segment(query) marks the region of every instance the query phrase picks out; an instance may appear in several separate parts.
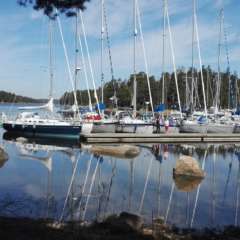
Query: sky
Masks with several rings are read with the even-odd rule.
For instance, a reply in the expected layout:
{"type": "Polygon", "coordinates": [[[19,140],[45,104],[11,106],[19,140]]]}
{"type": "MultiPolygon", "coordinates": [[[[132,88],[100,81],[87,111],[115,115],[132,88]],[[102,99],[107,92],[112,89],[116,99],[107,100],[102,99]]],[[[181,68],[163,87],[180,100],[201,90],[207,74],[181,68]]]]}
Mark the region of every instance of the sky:
{"type": "MultiPolygon", "coordinates": [[[[16,0],[10,0],[0,2],[0,89],[22,95],[37,98],[47,98],[49,94],[49,55],[48,32],[48,18],[30,7],[25,8],[18,5],[16,0]]],[[[217,69],[219,32],[219,17],[220,9],[224,7],[224,21],[226,30],[231,71],[240,73],[240,30],[239,26],[240,20],[240,0],[197,0],[197,21],[198,25],[202,64],[217,69]]],[[[114,74],[115,78],[127,79],[133,71],[133,0],[105,0],[106,12],[111,49],[114,74]]],[[[160,76],[162,71],[162,57],[163,5],[161,0],[138,0],[141,16],[141,22],[146,53],[147,64],[150,75],[160,76]]],[[[176,66],[187,68],[191,66],[192,53],[191,49],[192,39],[192,0],[168,0],[170,23],[173,39],[173,44],[176,66]]],[[[83,16],[93,69],[93,73],[96,85],[100,86],[101,73],[100,68],[101,44],[100,38],[101,28],[101,0],[91,0],[86,6],[83,16]]],[[[53,45],[54,97],[58,99],[66,90],[71,92],[72,88],[58,26],[56,21],[53,25],[53,45]]],[[[63,33],[70,62],[71,73],[74,73],[74,54],[75,50],[74,41],[74,18],[66,18],[63,14],[60,18],[62,23],[63,33]]],[[[145,67],[140,35],[138,33],[136,64],[137,71],[146,71],[145,67]]],[[[108,41],[104,40],[103,64],[104,80],[108,81],[111,77],[107,45],[108,41]]],[[[167,29],[166,38],[166,70],[173,71],[168,31],[167,29]]],[[[82,60],[79,58],[79,65],[81,69],[78,75],[78,89],[86,89],[82,60]]],[[[224,71],[227,67],[227,59],[224,43],[221,48],[220,68],[224,71]]],[[[200,68],[196,43],[194,49],[194,67],[200,68]]],[[[87,73],[91,88],[93,87],[88,66],[87,73]]],[[[81,25],[79,24],[79,30],[82,37],[81,25]]],[[[86,48],[84,48],[84,54],[86,59],[86,48]]]]}

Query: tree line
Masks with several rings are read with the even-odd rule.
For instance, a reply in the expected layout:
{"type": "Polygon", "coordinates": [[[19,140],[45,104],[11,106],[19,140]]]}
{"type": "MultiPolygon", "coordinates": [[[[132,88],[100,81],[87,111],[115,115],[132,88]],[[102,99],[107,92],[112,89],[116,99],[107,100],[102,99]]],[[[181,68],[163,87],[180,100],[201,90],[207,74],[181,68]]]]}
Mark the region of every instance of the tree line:
{"type": "MultiPolygon", "coordinates": [[[[239,79],[236,73],[230,73],[228,69],[226,71],[219,74],[209,66],[203,66],[202,69],[203,79],[207,106],[209,107],[213,106],[216,101],[217,84],[220,83],[219,88],[220,89],[219,100],[217,100],[222,108],[235,107],[238,102],[239,79]]],[[[189,108],[194,106],[194,109],[202,109],[204,106],[202,86],[201,76],[201,72],[196,69],[188,68],[190,69],[179,68],[177,71],[177,79],[180,98],[182,108],[189,108]]],[[[149,77],[153,102],[154,106],[164,103],[168,109],[169,108],[178,109],[178,104],[177,91],[173,72],[166,72],[164,75],[164,91],[162,91],[163,85],[163,76],[157,79],[154,75],[149,77]]],[[[113,102],[111,99],[114,94],[114,89],[116,89],[116,94],[118,101],[118,106],[123,107],[129,107],[132,105],[133,87],[133,75],[130,75],[129,79],[122,80],[122,79],[113,80],[109,81],[104,84],[104,104],[108,107],[113,107],[113,102]]],[[[147,81],[147,77],[144,72],[140,72],[136,75],[137,83],[137,102],[138,108],[144,108],[147,101],[149,101],[149,95],[147,81]]],[[[87,90],[77,90],[76,94],[79,105],[88,105],[89,102],[87,90]]],[[[74,101],[73,92],[65,92],[60,99],[60,104],[65,105],[73,105],[74,101]]],[[[96,103],[93,89],[90,89],[91,99],[92,103],[96,103]]],[[[99,99],[101,95],[101,89],[98,87],[97,92],[99,99]]]]}

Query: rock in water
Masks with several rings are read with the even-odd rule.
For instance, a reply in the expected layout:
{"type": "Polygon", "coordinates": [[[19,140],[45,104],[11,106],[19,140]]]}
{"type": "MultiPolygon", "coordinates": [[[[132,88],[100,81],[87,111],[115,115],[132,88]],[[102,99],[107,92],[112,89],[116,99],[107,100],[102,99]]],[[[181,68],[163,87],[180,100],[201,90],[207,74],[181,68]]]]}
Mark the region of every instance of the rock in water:
{"type": "Polygon", "coordinates": [[[134,158],[139,155],[140,151],[140,148],[136,146],[128,145],[117,145],[113,146],[107,145],[93,145],[89,147],[89,151],[95,154],[101,155],[105,155],[110,156],[121,158],[127,158],[129,159],[134,158]]]}
{"type": "Polygon", "coordinates": [[[17,140],[16,141],[20,143],[27,143],[28,141],[29,140],[23,137],[19,137],[15,139],[17,140]]]}
{"type": "Polygon", "coordinates": [[[198,177],[188,176],[181,175],[177,175],[175,176],[174,177],[174,181],[176,186],[179,191],[186,192],[190,192],[197,188],[200,183],[201,183],[202,179],[203,178],[198,177]]]}
{"type": "Polygon", "coordinates": [[[205,176],[205,175],[204,171],[200,168],[198,163],[197,160],[190,156],[189,156],[184,155],[179,158],[176,163],[176,167],[174,170],[174,177],[179,176],[185,176],[199,178],[204,178],[205,176]]]}
{"type": "Polygon", "coordinates": [[[0,168],[4,166],[5,162],[8,160],[8,155],[4,150],[4,149],[0,147],[0,168]]]}

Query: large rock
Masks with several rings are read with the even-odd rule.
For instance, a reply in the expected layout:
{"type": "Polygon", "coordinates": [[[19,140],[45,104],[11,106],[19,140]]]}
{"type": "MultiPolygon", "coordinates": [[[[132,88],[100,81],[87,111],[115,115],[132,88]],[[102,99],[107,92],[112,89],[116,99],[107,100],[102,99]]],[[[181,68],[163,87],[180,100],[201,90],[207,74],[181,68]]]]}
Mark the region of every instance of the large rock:
{"type": "Polygon", "coordinates": [[[17,139],[16,137],[16,142],[23,143],[27,143],[28,141],[29,140],[23,137],[18,137],[17,139]]]}
{"type": "Polygon", "coordinates": [[[197,160],[190,156],[183,155],[178,159],[176,163],[176,167],[173,172],[174,174],[174,178],[176,178],[176,176],[185,176],[199,178],[204,178],[205,176],[205,175],[204,171],[200,168],[198,163],[197,160]]]}
{"type": "Polygon", "coordinates": [[[128,145],[113,145],[115,146],[107,145],[93,145],[91,146],[84,146],[84,148],[88,148],[88,150],[94,154],[100,155],[104,155],[111,156],[119,158],[130,158],[128,159],[134,158],[139,155],[140,151],[140,148],[136,146],[128,145]]]}
{"type": "Polygon", "coordinates": [[[8,160],[8,155],[4,150],[4,149],[0,147],[0,168],[4,166],[5,162],[8,160]]]}
{"type": "Polygon", "coordinates": [[[176,187],[179,191],[188,192],[190,192],[196,189],[201,182],[203,178],[190,176],[179,175],[175,175],[177,176],[174,176],[174,180],[176,187]]]}

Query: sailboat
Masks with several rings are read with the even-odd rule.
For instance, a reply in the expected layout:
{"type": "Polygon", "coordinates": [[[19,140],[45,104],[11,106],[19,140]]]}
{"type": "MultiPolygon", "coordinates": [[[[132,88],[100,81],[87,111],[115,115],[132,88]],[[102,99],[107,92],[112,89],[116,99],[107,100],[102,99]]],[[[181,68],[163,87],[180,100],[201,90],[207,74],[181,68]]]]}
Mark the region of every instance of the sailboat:
{"type": "MultiPolygon", "coordinates": [[[[114,81],[113,70],[111,53],[110,42],[108,31],[107,17],[106,14],[105,1],[101,0],[101,57],[100,61],[101,71],[101,102],[99,106],[101,113],[101,119],[98,121],[94,121],[92,131],[92,133],[115,133],[116,131],[116,125],[119,121],[111,116],[109,117],[105,115],[104,114],[104,107],[105,109],[104,100],[104,82],[103,61],[103,57],[104,47],[103,43],[104,39],[104,35],[106,35],[108,47],[108,51],[111,68],[112,80],[113,83],[114,81]]],[[[114,90],[114,95],[113,100],[116,101],[116,93],[114,90]]]]}
{"type": "Polygon", "coordinates": [[[134,14],[133,23],[134,21],[133,38],[133,92],[133,101],[132,99],[133,107],[133,113],[132,115],[128,113],[126,114],[121,113],[117,115],[122,117],[118,118],[119,122],[117,126],[117,132],[128,133],[153,133],[153,120],[154,114],[150,84],[148,72],[148,66],[147,64],[145,48],[143,39],[143,35],[141,25],[140,12],[138,4],[138,0],[134,0],[134,5],[133,10],[134,14]],[[136,47],[138,31],[137,26],[138,22],[141,37],[142,49],[143,51],[145,67],[147,80],[148,84],[149,96],[150,103],[152,110],[152,118],[146,120],[136,118],[137,114],[137,90],[136,67],[136,47]]]}
{"type": "MultiPolygon", "coordinates": [[[[70,138],[78,138],[82,128],[80,122],[74,122],[66,121],[48,116],[50,117],[41,117],[38,112],[34,112],[24,111],[19,114],[14,120],[10,120],[6,119],[3,123],[3,128],[7,131],[13,133],[17,133],[29,137],[37,137],[35,136],[43,137],[47,137],[70,138]]],[[[49,22],[49,64],[50,90],[49,99],[48,103],[42,106],[37,107],[37,106],[21,108],[20,110],[48,110],[48,112],[53,112],[53,100],[52,87],[53,79],[52,56],[52,24],[50,19],[49,22]]]]}

